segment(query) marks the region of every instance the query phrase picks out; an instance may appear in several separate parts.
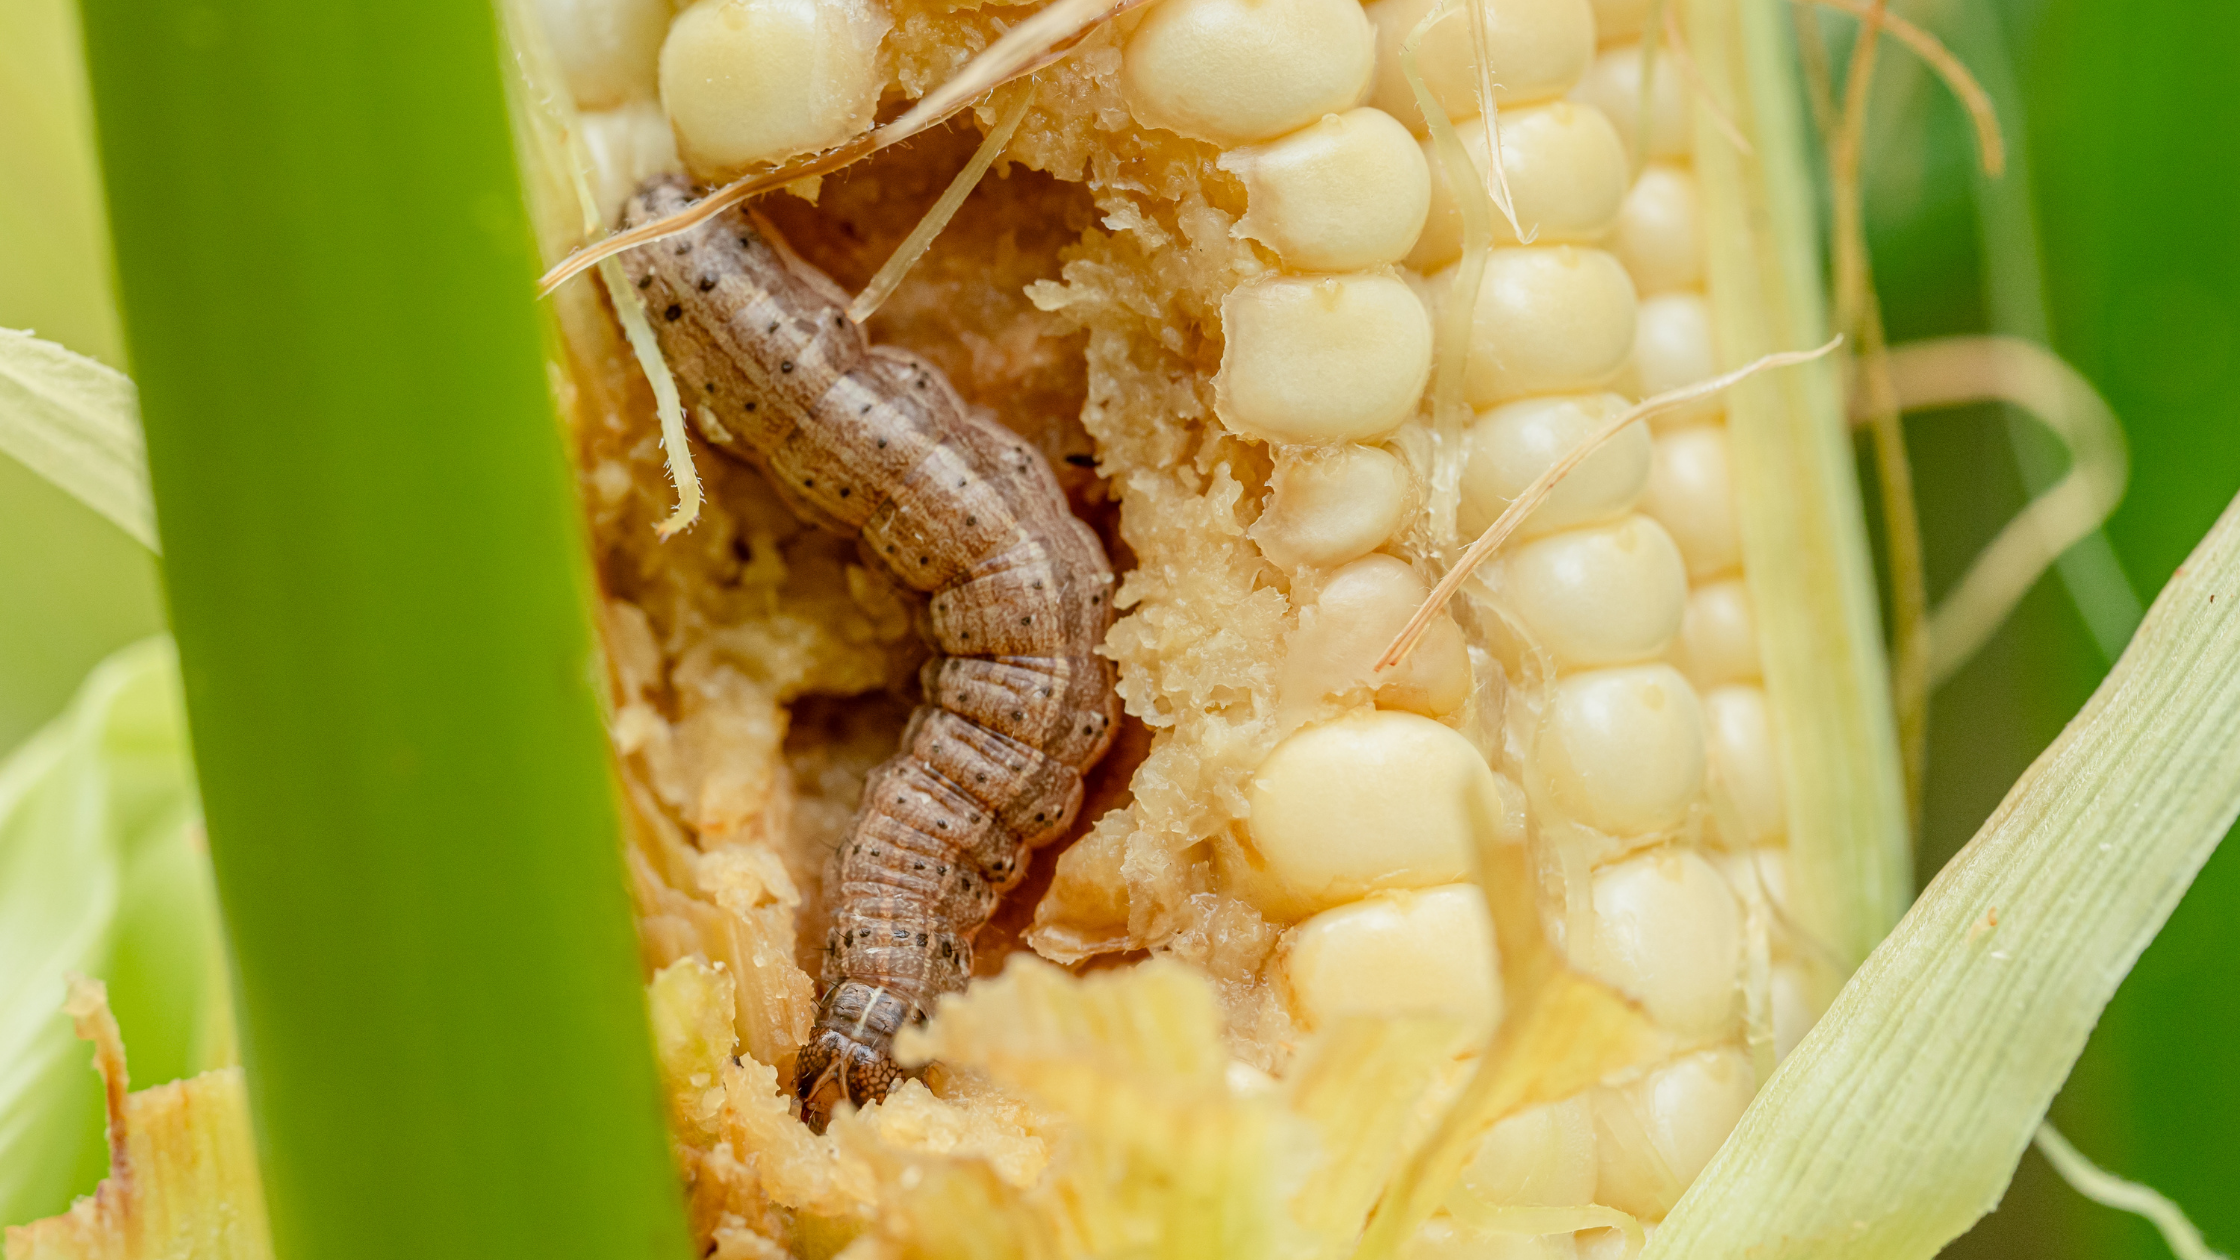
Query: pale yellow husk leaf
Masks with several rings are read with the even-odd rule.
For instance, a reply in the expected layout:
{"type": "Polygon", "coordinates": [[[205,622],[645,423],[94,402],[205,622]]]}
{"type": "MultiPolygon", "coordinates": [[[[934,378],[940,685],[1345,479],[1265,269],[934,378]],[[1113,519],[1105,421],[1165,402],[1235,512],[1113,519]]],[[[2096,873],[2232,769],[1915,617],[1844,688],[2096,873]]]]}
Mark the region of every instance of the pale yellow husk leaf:
{"type": "Polygon", "coordinates": [[[1994,1206],[2104,1006],[2240,812],[2240,624],[2230,605],[2240,597],[2240,505],[2230,507],[2156,601],[2122,659],[2059,739],[2034,763],[1973,841],[1946,867],[1755,1101],[1726,1145],[1657,1233],[1648,1254],[1657,1260],[1723,1257],[1928,1257],[1994,1206]]]}

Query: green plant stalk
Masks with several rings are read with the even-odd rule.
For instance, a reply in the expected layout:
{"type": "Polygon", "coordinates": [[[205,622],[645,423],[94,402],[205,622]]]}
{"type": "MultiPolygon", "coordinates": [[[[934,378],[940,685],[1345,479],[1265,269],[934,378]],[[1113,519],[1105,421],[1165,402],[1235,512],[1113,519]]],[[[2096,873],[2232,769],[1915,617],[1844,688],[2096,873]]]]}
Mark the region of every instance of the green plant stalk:
{"type": "Polygon", "coordinates": [[[683,1255],[685,1232],[665,1138],[620,858],[610,765],[597,716],[585,553],[546,379],[531,240],[508,132],[493,14],[485,6],[430,0],[83,0],[87,47],[129,352],[140,386],[167,585],[223,910],[235,957],[243,1050],[278,1254],[303,1257],[683,1255]]]}

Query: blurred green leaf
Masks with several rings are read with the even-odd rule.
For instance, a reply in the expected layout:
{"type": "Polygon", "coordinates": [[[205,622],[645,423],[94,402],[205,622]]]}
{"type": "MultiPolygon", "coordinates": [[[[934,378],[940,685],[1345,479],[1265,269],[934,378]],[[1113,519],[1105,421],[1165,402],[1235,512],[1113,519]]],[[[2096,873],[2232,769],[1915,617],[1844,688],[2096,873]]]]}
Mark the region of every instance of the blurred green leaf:
{"type": "MultiPolygon", "coordinates": [[[[125,367],[110,283],[105,225],[74,6],[69,0],[0,0],[0,192],[0,327],[28,329],[114,368],[125,367]]],[[[146,553],[112,525],[11,459],[0,457],[0,752],[4,752],[62,709],[88,669],[116,648],[161,630],[164,621],[152,563],[146,553]]]]}
{"type": "Polygon", "coordinates": [[[86,1047],[61,1011],[67,972],[106,978],[113,1007],[129,1040],[135,1083],[142,1087],[188,1076],[234,1059],[221,933],[185,739],[174,654],[167,640],[150,640],[119,653],[93,672],[69,710],[0,766],[0,1224],[18,1224],[62,1211],[74,1195],[89,1192],[106,1168],[101,1088],[86,1047]]]}

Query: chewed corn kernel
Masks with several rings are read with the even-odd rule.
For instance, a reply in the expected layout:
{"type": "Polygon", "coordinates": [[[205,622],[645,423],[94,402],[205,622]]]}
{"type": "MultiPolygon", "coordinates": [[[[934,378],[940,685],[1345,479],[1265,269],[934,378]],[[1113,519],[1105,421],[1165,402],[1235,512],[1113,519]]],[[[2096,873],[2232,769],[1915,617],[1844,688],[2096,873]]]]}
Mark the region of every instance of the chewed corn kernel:
{"type": "MultiPolygon", "coordinates": [[[[1710,378],[1719,372],[1708,303],[1698,292],[1667,293],[1643,299],[1639,305],[1634,354],[1640,392],[1645,396],[1660,394],[1710,378]]],[[[1653,425],[1661,429],[1678,427],[1718,416],[1723,411],[1720,399],[1701,399],[1654,417],[1653,425]]]]}
{"type": "Polygon", "coordinates": [[[1616,837],[1640,835],[1676,828],[1704,785],[1705,757],[1700,706],[1692,687],[1668,665],[1642,665],[1580,672],[1560,680],[1553,688],[1535,750],[1534,768],[1548,792],[1572,817],[1616,837]]]}
{"type": "MultiPolygon", "coordinates": [[[[1268,559],[1284,567],[1337,565],[1356,559],[1376,549],[1401,528],[1416,496],[1412,475],[1399,459],[1380,448],[1349,444],[1285,452],[1275,463],[1267,504],[1250,534],[1268,559]]],[[[1644,480],[1647,468],[1647,444],[1644,438],[1642,458],[1644,480]]]]}
{"type": "Polygon", "coordinates": [[[1471,679],[1467,648],[1454,621],[1443,613],[1410,655],[1395,668],[1375,674],[1374,663],[1429,593],[1429,584],[1406,563],[1387,555],[1368,555],[1343,566],[1323,584],[1312,605],[1300,611],[1300,628],[1288,645],[1283,691],[1288,702],[1344,696],[1356,688],[1374,686],[1378,705],[1438,716],[1455,710],[1467,698],[1471,679]]]}
{"type": "Polygon", "coordinates": [[[1662,522],[1680,548],[1691,578],[1703,578],[1726,572],[1740,564],[1740,542],[1733,501],[1733,485],[1725,426],[1709,423],[1656,436],[1651,472],[1640,510],[1662,522]]]}
{"type": "Polygon", "coordinates": [[[590,177],[594,202],[607,221],[614,221],[629,195],[650,175],[677,168],[678,160],[673,133],[668,120],[657,103],[649,100],[632,102],[613,109],[579,114],[580,131],[592,166],[590,177]]]}
{"type": "Polygon", "coordinates": [[[1785,801],[1775,735],[1766,695],[1760,687],[1743,685],[1719,687],[1703,695],[1708,763],[1715,795],[1728,807],[1721,817],[1740,829],[1730,840],[1741,845],[1760,845],[1775,842],[1786,832],[1785,801]]]}
{"type": "Polygon", "coordinates": [[[1491,575],[1504,607],[1540,649],[1549,653],[1560,669],[1631,663],[1660,655],[1678,631],[1688,590],[1680,554],[1662,527],[1644,516],[1632,515],[1614,522],[1559,532],[1512,548],[1491,575]]]}
{"type": "MultiPolygon", "coordinates": [[[[1483,5],[1491,54],[1495,102],[1502,110],[1560,96],[1579,80],[1593,56],[1593,20],[1587,0],[1490,0],[1483,5]]],[[[1427,87],[1450,119],[1479,115],[1478,83],[1468,11],[1458,6],[1429,30],[1418,46],[1418,65],[1427,87]]],[[[1401,44],[1430,11],[1437,0],[1375,0],[1367,11],[1376,28],[1376,81],[1371,101],[1420,134],[1427,127],[1400,63],[1401,44]]]]}
{"type": "Polygon", "coordinates": [[[865,0],[700,0],[675,18],[660,52],[660,97],[675,129],[679,151],[695,172],[711,177],[835,144],[869,125],[885,81],[878,60],[878,46],[890,22],[884,11],[865,0]]]}
{"type": "Polygon", "coordinates": [[[1418,144],[1394,118],[1376,109],[1362,108],[1330,116],[1266,144],[1230,150],[1218,164],[1238,175],[1247,189],[1248,209],[1236,230],[1271,247],[1289,265],[1303,270],[1338,272],[1397,262],[1406,256],[1422,229],[1430,197],[1430,176],[1418,144]]]}
{"type": "Polygon", "coordinates": [[[1431,324],[1420,300],[1404,281],[1387,273],[1367,272],[1325,277],[1270,276],[1239,287],[1224,298],[1221,309],[1225,343],[1215,389],[1217,414],[1233,431],[1270,442],[1303,444],[1365,441],[1386,434],[1415,411],[1431,370],[1431,324]]]}
{"type": "Polygon", "coordinates": [[[1517,1111],[1492,1126],[1460,1176],[1461,1184],[1480,1199],[1499,1206],[1571,1206],[1593,1202],[1597,1172],[1596,1139],[1592,1104],[1587,1096],[1581,1095],[1517,1111]]]}
{"type": "Polygon", "coordinates": [[[1374,66],[1373,31],[1356,0],[1166,0],[1153,8],[1126,40],[1120,80],[1131,110],[1142,123],[1225,146],[1272,140],[1328,114],[1346,111],[1363,102],[1374,66]]]}
{"type": "MultiPolygon", "coordinates": [[[[1596,390],[1612,379],[1625,364],[1635,336],[1635,297],[1630,280],[1614,258],[1601,250],[1569,246],[1496,248],[1488,258],[1475,306],[1464,386],[1472,407],[1488,407],[1520,397],[1596,390]]],[[[1455,267],[1433,279],[1441,288],[1440,302],[1450,301],[1455,267]]]]}
{"type": "Polygon", "coordinates": [[[1738,577],[1705,583],[1691,591],[1673,657],[1675,663],[1700,690],[1728,683],[1752,681],[1762,676],[1754,613],[1746,583],[1738,577]]]}
{"type": "Polygon", "coordinates": [[[1704,239],[1696,177],[1687,167],[1660,162],[1647,165],[1624,198],[1608,247],[1622,261],[1644,295],[1696,287],[1702,283],[1704,272],[1704,239]]]}
{"type": "Polygon", "coordinates": [[[1282,972],[1292,1009],[1302,1025],[1312,1030],[1346,1017],[1432,1013],[1456,1019],[1472,1042],[1480,1042],[1502,1018],[1504,1002],[1492,926],[1479,888],[1465,883],[1414,891],[1385,892],[1319,913],[1291,929],[1283,940],[1282,972]]]}
{"type": "MultiPolygon", "coordinates": [[[[1518,222],[1535,244],[1594,243],[1610,232],[1625,198],[1628,170],[1624,150],[1609,122],[1594,108],[1565,100],[1503,112],[1499,118],[1504,168],[1518,222]]],[[[1427,139],[1421,145],[1429,168],[1430,201],[1422,233],[1406,256],[1410,267],[1429,271],[1457,260],[1463,252],[1462,214],[1434,145],[1427,139]]],[[[1458,136],[1481,172],[1489,166],[1488,128],[1482,118],[1457,124],[1458,136]]],[[[1495,244],[1518,243],[1505,215],[1491,215],[1495,244]]]]}
{"type": "MultiPolygon", "coordinates": [[[[1473,533],[1483,530],[1538,477],[1628,405],[1616,394],[1588,394],[1522,400],[1481,413],[1466,433],[1466,461],[1462,486],[1462,525],[1473,533]]],[[[1651,439],[1646,424],[1628,425],[1584,460],[1525,519],[1515,536],[1529,538],[1556,530],[1613,519],[1631,510],[1646,488],[1651,462],[1651,439]]]]}
{"type": "Polygon", "coordinates": [[[1729,884],[1712,862],[1690,849],[1663,849],[1641,854],[1596,871],[1592,880],[1592,907],[1582,939],[1569,946],[1575,964],[1639,1000],[1660,1024],[1687,1038],[1715,1035],[1730,1025],[1738,1006],[1742,934],[1741,912],[1729,884]]]}
{"type": "Polygon", "coordinates": [[[1646,1220],[1662,1219],[1724,1141],[1753,1096],[1756,1081],[1747,1058],[1739,1049],[1722,1048],[1690,1054],[1658,1067],[1632,1083],[1596,1090],[1599,1168],[1597,1200],[1646,1220]]]}
{"type": "MultiPolygon", "coordinates": [[[[1643,48],[1639,44],[1608,48],[1599,55],[1570,93],[1573,99],[1592,104],[1606,113],[1631,155],[1641,151],[1635,134],[1641,120],[1643,48]]],[[[1649,139],[1645,156],[1650,159],[1682,158],[1690,151],[1689,106],[1684,84],[1669,54],[1656,58],[1648,113],[1649,139]]]]}
{"type": "Polygon", "coordinates": [[[1378,889],[1430,887],[1460,881],[1470,868],[1470,794],[1503,817],[1501,792],[1483,758],[1467,740],[1443,724],[1411,713],[1367,710],[1300,731],[1280,743],[1262,763],[1249,788],[1251,837],[1261,859],[1292,896],[1317,909],[1337,905],[1378,889]]]}
{"type": "Polygon", "coordinates": [[[655,94],[658,56],[671,19],[668,0],[537,0],[538,16],[569,92],[579,110],[605,110],[635,99],[650,99],[655,94]]]}

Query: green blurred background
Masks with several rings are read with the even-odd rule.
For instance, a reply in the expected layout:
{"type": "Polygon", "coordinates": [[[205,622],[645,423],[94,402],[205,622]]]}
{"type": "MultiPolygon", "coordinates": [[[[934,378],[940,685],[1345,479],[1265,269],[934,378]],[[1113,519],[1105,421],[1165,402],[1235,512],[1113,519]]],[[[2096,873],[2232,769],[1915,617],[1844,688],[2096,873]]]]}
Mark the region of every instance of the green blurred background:
{"type": "MultiPolygon", "coordinates": [[[[2240,98],[2227,88],[2240,52],[2240,8],[2183,0],[1941,0],[1892,6],[1943,36],[1992,90],[2017,161],[1996,184],[1979,177],[1965,119],[1939,85],[1901,54],[1886,54],[1870,134],[1868,206],[1872,247],[1892,340],[1994,330],[2044,339],[2095,383],[2125,423],[2132,449],[2131,491],[2104,533],[2037,586],[2002,633],[1934,699],[1922,880],[1957,849],[2094,687],[2138,602],[2150,599],[2240,485],[2240,236],[2225,224],[2240,195],[2240,98]]],[[[2240,1247],[2240,1007],[2227,976],[2240,952],[2240,854],[2220,852],[2119,994],[2054,1111],[2055,1121],[2102,1166],[2159,1187],[2186,1207],[2214,1245],[2240,1247]]],[[[65,0],[0,0],[0,327],[27,328],[124,369],[109,290],[72,4],[65,0]]],[[[56,714],[93,662],[162,626],[155,566],[124,534],[2,456],[0,463],[0,750],[56,714]]],[[[2029,424],[1984,408],[1914,417],[1909,424],[1933,595],[1945,587],[2059,461],[2029,424]]],[[[2003,1207],[1951,1250],[1963,1257],[2148,1257],[2168,1254],[2148,1225],[2081,1200],[2030,1155],[2003,1207]]],[[[1841,46],[1851,22],[1831,17],[1825,27],[1841,46]]]]}

